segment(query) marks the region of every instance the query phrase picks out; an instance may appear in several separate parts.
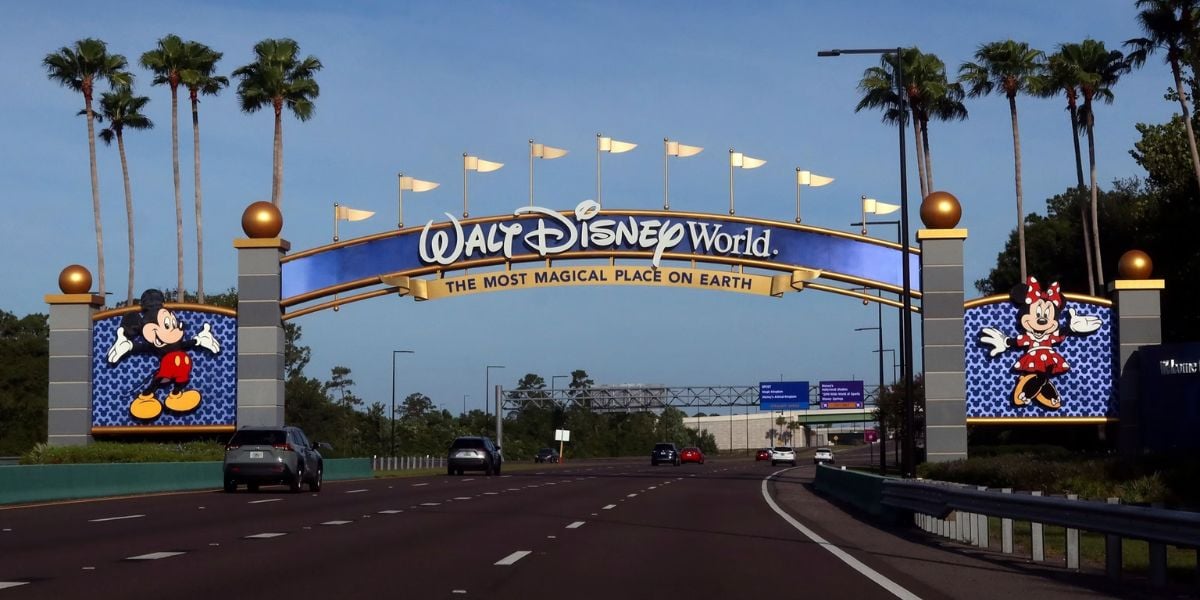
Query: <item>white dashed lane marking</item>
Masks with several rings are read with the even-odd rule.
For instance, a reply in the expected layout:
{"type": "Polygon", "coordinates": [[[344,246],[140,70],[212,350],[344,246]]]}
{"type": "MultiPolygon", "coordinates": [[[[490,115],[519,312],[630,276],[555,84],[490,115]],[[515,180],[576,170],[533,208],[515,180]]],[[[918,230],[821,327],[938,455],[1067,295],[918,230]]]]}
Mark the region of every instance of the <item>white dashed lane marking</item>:
{"type": "Polygon", "coordinates": [[[16,581],[0,581],[0,590],[5,589],[17,587],[28,584],[30,582],[16,581]]]}
{"type": "Polygon", "coordinates": [[[287,533],[273,532],[265,532],[263,533],[255,534],[246,536],[246,539],[270,539],[278,537],[285,536],[287,533]]]}
{"type": "Polygon", "coordinates": [[[465,496],[461,496],[459,497],[452,498],[455,500],[459,500],[460,501],[465,500],[469,500],[473,498],[465,496]]]}
{"type": "Polygon", "coordinates": [[[464,479],[460,480],[464,482],[474,481],[474,478],[466,478],[464,479]]]}
{"type": "Polygon", "coordinates": [[[167,558],[184,554],[184,552],[174,552],[162,551],[160,552],[155,552],[126,558],[125,560],[155,560],[167,558]]]}
{"type": "Polygon", "coordinates": [[[515,563],[531,553],[531,551],[523,550],[514,552],[506,557],[493,564],[497,566],[509,566],[515,563]]]}
{"type": "Polygon", "coordinates": [[[627,494],[627,498],[632,498],[637,496],[639,494],[635,493],[629,493],[631,494],[627,494]]]}
{"type": "Polygon", "coordinates": [[[576,521],[566,526],[566,528],[571,529],[576,529],[580,527],[586,523],[583,521],[576,521]]]}
{"type": "Polygon", "coordinates": [[[614,504],[610,504],[603,507],[601,508],[604,510],[610,510],[614,508],[615,508],[616,505],[614,504]]]}
{"type": "Polygon", "coordinates": [[[412,487],[418,487],[430,485],[427,483],[415,483],[417,484],[413,484],[412,487]]]}
{"type": "Polygon", "coordinates": [[[401,513],[404,511],[400,509],[390,509],[388,510],[382,510],[377,512],[380,514],[396,514],[401,513]]]}
{"type": "Polygon", "coordinates": [[[484,492],[484,495],[496,495],[499,493],[495,492],[484,492]]]}
{"type": "Polygon", "coordinates": [[[141,518],[145,516],[144,514],[135,514],[133,515],[127,515],[121,516],[92,519],[88,521],[94,523],[111,521],[132,519],[141,518]]]}
{"type": "Polygon", "coordinates": [[[437,502],[426,502],[421,504],[421,506],[438,506],[441,504],[437,502]]]}
{"type": "Polygon", "coordinates": [[[332,526],[342,525],[352,523],[352,521],[344,520],[332,520],[334,521],[329,521],[321,523],[321,525],[332,526]]]}
{"type": "Polygon", "coordinates": [[[366,489],[358,489],[354,490],[350,490],[345,492],[346,494],[350,494],[366,492],[369,491],[366,489]]]}
{"type": "Polygon", "coordinates": [[[248,504],[254,504],[269,503],[282,501],[282,498],[271,498],[269,499],[263,499],[259,500],[249,501],[248,504]]]}

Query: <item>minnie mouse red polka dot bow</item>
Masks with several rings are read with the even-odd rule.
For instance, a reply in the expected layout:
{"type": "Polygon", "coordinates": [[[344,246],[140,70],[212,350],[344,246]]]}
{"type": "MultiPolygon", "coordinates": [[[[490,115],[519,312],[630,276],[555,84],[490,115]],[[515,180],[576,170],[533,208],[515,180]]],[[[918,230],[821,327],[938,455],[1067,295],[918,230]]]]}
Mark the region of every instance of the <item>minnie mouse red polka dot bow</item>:
{"type": "Polygon", "coordinates": [[[1062,298],[1060,290],[1060,284],[1057,282],[1051,283],[1046,291],[1042,291],[1039,282],[1033,277],[1028,277],[1027,282],[1026,304],[1031,304],[1038,300],[1047,300],[1057,307],[1061,308],[1062,304],[1062,298]]]}

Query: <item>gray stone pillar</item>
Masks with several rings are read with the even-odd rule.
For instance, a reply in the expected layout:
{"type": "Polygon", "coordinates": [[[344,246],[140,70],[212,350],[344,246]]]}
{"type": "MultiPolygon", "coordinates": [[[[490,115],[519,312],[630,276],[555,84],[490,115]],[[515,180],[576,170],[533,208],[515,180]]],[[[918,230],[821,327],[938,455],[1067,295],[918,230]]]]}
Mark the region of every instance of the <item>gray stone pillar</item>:
{"type": "Polygon", "coordinates": [[[923,364],[925,375],[925,417],[926,461],[943,462],[967,458],[967,444],[965,398],[964,293],[963,250],[967,229],[922,229],[916,233],[921,249],[921,268],[923,364]]]}
{"type": "Polygon", "coordinates": [[[1141,280],[1119,279],[1109,283],[1108,288],[1113,300],[1114,338],[1114,374],[1117,393],[1119,424],[1118,452],[1124,457],[1136,456],[1142,450],[1138,398],[1138,380],[1140,369],[1136,352],[1139,346],[1157,344],[1162,342],[1161,327],[1160,294],[1165,287],[1164,280],[1145,279],[1141,280]]]}
{"type": "Polygon", "coordinates": [[[237,369],[237,425],[282,426],[285,418],[284,371],[284,335],[281,306],[281,260],[290,247],[288,241],[278,238],[244,238],[233,241],[238,253],[238,346],[237,369]]]}
{"type": "Polygon", "coordinates": [[[104,297],[87,293],[69,293],[44,296],[50,306],[49,323],[50,333],[49,342],[48,413],[47,444],[54,446],[85,445],[91,443],[92,355],[93,315],[104,303],[104,297]]]}

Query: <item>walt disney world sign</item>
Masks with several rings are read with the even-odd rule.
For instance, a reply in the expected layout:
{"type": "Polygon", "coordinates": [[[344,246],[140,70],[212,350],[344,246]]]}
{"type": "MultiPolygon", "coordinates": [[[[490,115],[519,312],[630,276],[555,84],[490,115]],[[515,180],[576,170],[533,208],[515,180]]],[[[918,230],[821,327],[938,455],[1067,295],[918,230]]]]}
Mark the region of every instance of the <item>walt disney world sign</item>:
{"type": "MultiPolygon", "coordinates": [[[[588,199],[567,212],[532,206],[519,208],[512,215],[462,220],[447,213],[447,221],[355,239],[287,256],[282,263],[282,306],[290,307],[324,297],[383,284],[422,300],[488,291],[562,285],[650,285],[695,288],[778,296],[818,277],[893,291],[902,290],[901,250],[897,244],[862,236],[796,224],[733,216],[644,210],[601,210],[600,204],[588,199]],[[526,262],[545,262],[544,268],[481,272],[447,278],[445,272],[526,262]],[[610,258],[610,265],[558,267],[552,261],[610,258]],[[695,268],[699,262],[741,267],[736,271],[695,268]],[[642,259],[650,263],[643,267],[614,264],[616,259],[642,259]]],[[[908,255],[913,272],[919,269],[919,257],[914,251],[908,255]]],[[[914,280],[914,296],[920,293],[914,280]]]]}

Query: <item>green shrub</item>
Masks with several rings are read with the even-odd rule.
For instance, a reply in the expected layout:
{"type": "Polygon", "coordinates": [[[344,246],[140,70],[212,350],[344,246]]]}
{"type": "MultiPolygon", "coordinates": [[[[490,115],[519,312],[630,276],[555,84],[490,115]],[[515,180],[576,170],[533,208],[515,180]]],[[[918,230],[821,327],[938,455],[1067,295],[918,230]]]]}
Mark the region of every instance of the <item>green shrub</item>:
{"type": "Polygon", "coordinates": [[[45,444],[39,444],[21,456],[21,464],[123,463],[164,462],[219,461],[223,459],[224,445],[217,442],[206,441],[200,442],[166,443],[136,443],[98,442],[83,446],[64,446],[52,447],[45,444]]]}

